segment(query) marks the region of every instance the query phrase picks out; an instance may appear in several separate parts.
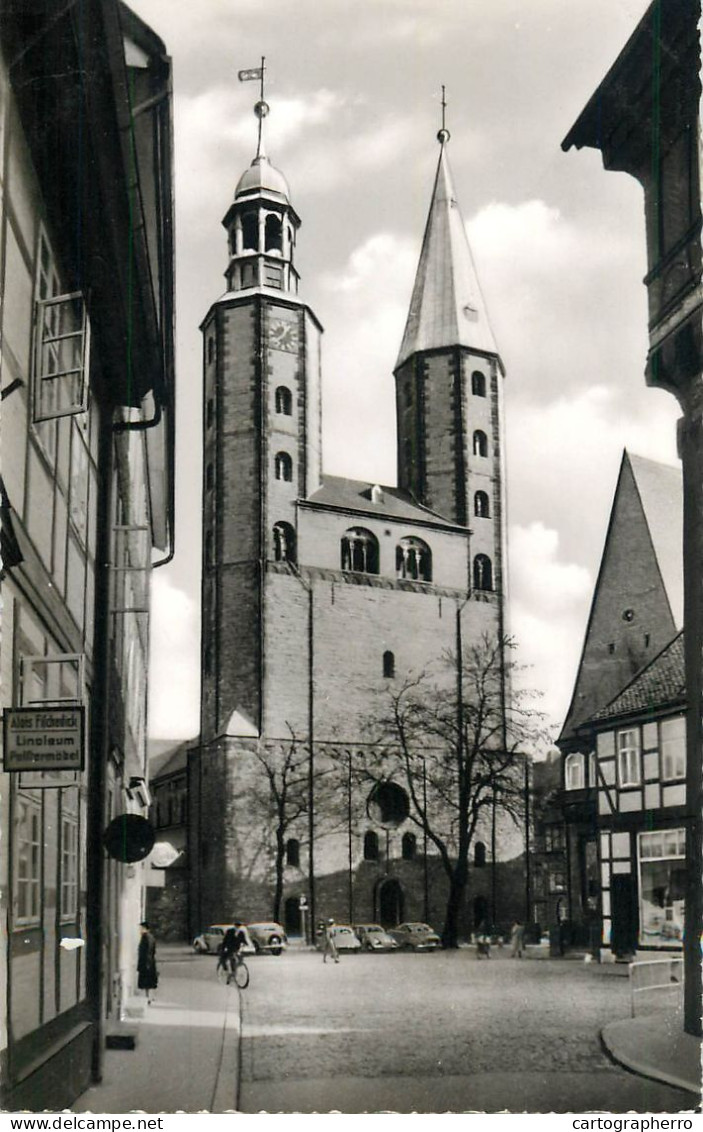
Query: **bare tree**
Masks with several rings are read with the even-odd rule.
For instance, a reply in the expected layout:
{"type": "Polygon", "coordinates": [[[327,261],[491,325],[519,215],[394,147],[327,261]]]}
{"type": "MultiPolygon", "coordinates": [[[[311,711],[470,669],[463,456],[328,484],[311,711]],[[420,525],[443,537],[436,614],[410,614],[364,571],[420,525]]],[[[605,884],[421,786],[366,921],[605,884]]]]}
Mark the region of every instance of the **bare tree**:
{"type": "Polygon", "coordinates": [[[445,658],[449,679],[437,684],[427,673],[408,680],[390,693],[390,710],[384,722],[382,744],[407,788],[410,801],[410,817],[436,849],[448,881],[449,888],[443,938],[444,947],[456,947],[459,915],[467,889],[470,846],[482,818],[490,814],[493,806],[518,821],[522,812],[524,760],[527,752],[547,741],[542,714],[532,706],[538,693],[515,686],[518,667],[514,656],[516,645],[511,638],[496,639],[486,635],[475,644],[445,658]]]}
{"type": "Polygon", "coordinates": [[[272,744],[259,744],[253,753],[263,773],[254,790],[252,809],[271,823],[274,842],[274,869],[273,920],[280,921],[286,859],[287,834],[308,811],[308,775],[309,751],[291,732],[290,740],[272,744]]]}

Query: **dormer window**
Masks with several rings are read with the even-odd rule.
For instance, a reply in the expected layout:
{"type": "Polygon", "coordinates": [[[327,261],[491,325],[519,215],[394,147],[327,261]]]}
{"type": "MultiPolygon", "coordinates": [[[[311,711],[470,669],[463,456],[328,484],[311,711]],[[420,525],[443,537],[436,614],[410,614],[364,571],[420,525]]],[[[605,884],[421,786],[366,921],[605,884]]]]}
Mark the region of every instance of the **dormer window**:
{"type": "Polygon", "coordinates": [[[567,755],[564,765],[564,773],[565,787],[566,791],[583,789],[585,785],[585,776],[584,759],[583,755],[574,753],[567,755]]]}
{"type": "Polygon", "coordinates": [[[379,556],[378,543],[374,535],[369,531],[362,528],[353,528],[346,531],[341,541],[341,567],[343,571],[356,572],[370,574],[379,574],[379,556]]]}
{"type": "Polygon", "coordinates": [[[423,540],[413,537],[402,538],[396,549],[396,569],[399,578],[425,582],[430,582],[432,578],[432,555],[429,547],[423,540]]]}

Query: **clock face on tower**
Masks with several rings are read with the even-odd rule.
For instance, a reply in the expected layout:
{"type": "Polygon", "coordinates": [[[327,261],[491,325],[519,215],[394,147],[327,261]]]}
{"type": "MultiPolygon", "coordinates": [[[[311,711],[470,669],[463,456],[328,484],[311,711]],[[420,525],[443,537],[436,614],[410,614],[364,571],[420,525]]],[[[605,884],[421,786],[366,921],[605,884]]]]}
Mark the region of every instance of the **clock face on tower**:
{"type": "Polygon", "coordinates": [[[271,319],[269,331],[269,344],[271,348],[289,352],[297,352],[299,343],[298,328],[296,323],[277,318],[271,319]]]}

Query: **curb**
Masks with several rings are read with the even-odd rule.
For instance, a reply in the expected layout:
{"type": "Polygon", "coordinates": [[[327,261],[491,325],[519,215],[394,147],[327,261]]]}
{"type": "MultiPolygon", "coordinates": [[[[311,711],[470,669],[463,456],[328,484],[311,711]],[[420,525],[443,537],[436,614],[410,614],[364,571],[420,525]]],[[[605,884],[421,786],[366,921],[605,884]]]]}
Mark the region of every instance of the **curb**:
{"type": "Polygon", "coordinates": [[[641,1076],[667,1084],[698,1096],[701,1094],[701,1081],[686,1077],[653,1064],[638,1052],[630,1052],[627,1048],[627,1043],[621,1040],[622,1032],[628,1033],[629,1020],[608,1023],[601,1031],[601,1042],[613,1061],[641,1076]]]}
{"type": "Polygon", "coordinates": [[[241,992],[237,990],[237,1002],[228,1007],[225,1015],[222,1042],[222,1051],[214,1088],[211,1112],[217,1114],[236,1112],[239,1095],[239,1085],[241,1062],[241,1021],[242,1001],[241,992]]]}

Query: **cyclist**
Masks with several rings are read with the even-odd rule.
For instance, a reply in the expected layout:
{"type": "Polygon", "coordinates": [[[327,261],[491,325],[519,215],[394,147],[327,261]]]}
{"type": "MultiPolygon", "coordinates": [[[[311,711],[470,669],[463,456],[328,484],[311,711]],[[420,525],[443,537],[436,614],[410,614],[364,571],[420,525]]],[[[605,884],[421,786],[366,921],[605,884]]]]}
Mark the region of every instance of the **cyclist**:
{"type": "Polygon", "coordinates": [[[235,921],[233,926],[228,929],[224,936],[218,965],[234,973],[236,963],[242,960],[242,949],[247,943],[246,934],[240,921],[235,921]]]}

